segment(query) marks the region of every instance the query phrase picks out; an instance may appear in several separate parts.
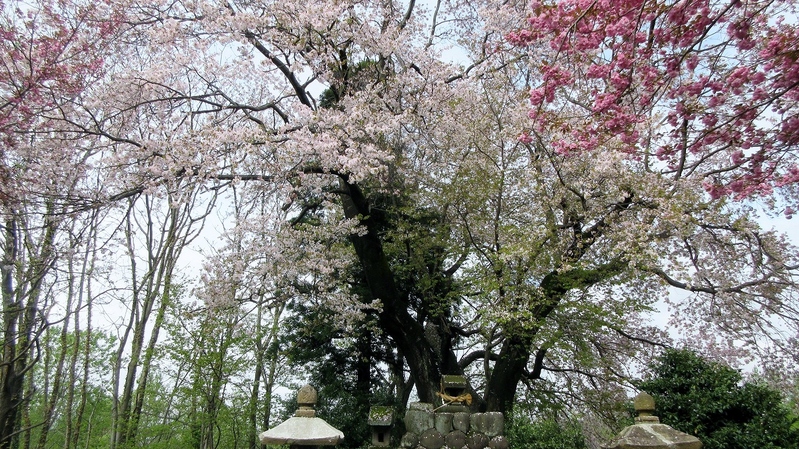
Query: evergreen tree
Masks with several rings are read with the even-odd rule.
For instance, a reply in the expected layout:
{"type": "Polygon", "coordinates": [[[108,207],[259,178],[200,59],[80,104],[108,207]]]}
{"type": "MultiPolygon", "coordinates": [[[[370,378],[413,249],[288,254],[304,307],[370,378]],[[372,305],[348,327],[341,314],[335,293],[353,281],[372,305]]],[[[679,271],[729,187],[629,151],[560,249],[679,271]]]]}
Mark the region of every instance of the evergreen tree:
{"type": "Polygon", "coordinates": [[[705,449],[799,448],[799,432],[796,427],[792,427],[796,420],[785,405],[781,393],[763,383],[744,382],[739,372],[723,364],[704,360],[694,352],[687,350],[670,350],[665,353],[653,369],[651,377],[640,383],[640,388],[654,396],[656,403],[656,414],[662,422],[684,432],[697,436],[705,449]]]}

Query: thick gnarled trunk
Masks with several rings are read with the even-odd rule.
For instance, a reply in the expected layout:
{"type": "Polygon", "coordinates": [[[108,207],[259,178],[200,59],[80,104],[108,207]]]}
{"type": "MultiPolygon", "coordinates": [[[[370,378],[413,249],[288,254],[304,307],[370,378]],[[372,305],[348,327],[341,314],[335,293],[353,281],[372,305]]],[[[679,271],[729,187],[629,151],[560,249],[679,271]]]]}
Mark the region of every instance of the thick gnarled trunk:
{"type": "MultiPolygon", "coordinates": [[[[367,232],[360,235],[352,235],[351,239],[373,297],[381,300],[383,306],[379,316],[381,326],[392,339],[407,363],[420,400],[426,402],[435,402],[442,374],[462,374],[462,369],[458,364],[452,345],[454,336],[444,331],[443,326],[429,323],[424,325],[411,315],[410,306],[397,285],[380,237],[380,223],[370,216],[367,200],[357,186],[343,184],[349,194],[341,196],[347,218],[359,217],[367,232]]],[[[526,373],[540,325],[523,329],[505,329],[506,337],[497,356],[482,398],[470,387],[475,400],[472,407],[476,410],[508,412],[512,407],[518,384],[526,373]]],[[[575,288],[585,288],[618,273],[624,266],[624,261],[614,261],[591,270],[573,269],[563,271],[555,269],[541,280],[542,297],[537,306],[530,311],[536,322],[543,322],[555,309],[569,291],[575,288]]],[[[570,253],[569,258],[578,260],[583,250],[570,253]]]]}
{"type": "MultiPolygon", "coordinates": [[[[379,320],[382,329],[389,335],[408,367],[420,401],[436,403],[442,374],[463,374],[452,347],[453,334],[442,330],[441,326],[428,324],[427,328],[411,315],[409,303],[397,285],[379,235],[379,225],[374,218],[368,216],[369,209],[367,200],[357,186],[341,183],[348,193],[342,196],[343,210],[348,218],[361,217],[361,223],[368,229],[364,235],[351,235],[351,240],[363,270],[371,295],[382,302],[379,320]]],[[[474,408],[485,409],[485,403],[481,397],[475,397],[474,408]]]]}

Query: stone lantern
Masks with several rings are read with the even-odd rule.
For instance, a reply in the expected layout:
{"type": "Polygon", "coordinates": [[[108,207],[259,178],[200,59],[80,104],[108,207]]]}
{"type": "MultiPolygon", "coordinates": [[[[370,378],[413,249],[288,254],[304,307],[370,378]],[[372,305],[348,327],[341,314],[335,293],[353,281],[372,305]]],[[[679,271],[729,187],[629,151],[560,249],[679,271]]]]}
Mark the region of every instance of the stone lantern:
{"type": "Polygon", "coordinates": [[[699,449],[703,446],[699,439],[693,436],[679,431],[667,425],[660,423],[658,418],[654,416],[655,406],[653,397],[643,391],[634,400],[634,406],[638,416],[635,424],[627,427],[620,432],[618,436],[607,445],[603,446],[603,449],[699,449]]]}
{"type": "Polygon", "coordinates": [[[388,406],[372,406],[369,411],[368,422],[372,432],[371,447],[375,448],[386,447],[390,447],[391,431],[394,419],[394,409],[388,406]]]}
{"type": "Polygon", "coordinates": [[[261,433],[260,438],[262,444],[269,444],[276,445],[289,444],[291,449],[312,449],[321,446],[334,446],[345,437],[342,432],[336,429],[320,418],[316,418],[314,407],[317,402],[317,391],[307,384],[298,391],[297,399],[299,407],[294,416],[273,428],[261,433]]]}

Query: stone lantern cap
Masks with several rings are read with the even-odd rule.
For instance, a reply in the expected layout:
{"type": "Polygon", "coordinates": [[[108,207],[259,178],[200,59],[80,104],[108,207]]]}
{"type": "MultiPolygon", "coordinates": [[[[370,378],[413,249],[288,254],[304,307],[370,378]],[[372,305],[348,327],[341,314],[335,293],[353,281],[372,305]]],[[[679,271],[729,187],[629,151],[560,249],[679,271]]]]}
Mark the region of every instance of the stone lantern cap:
{"type": "Polygon", "coordinates": [[[702,445],[698,438],[679,431],[667,425],[659,423],[659,419],[653,415],[655,409],[654,400],[649,394],[642,392],[634,400],[634,406],[639,416],[635,419],[636,423],[623,429],[614,440],[607,445],[601,446],[605,449],[700,449],[702,445]]]}
{"type": "Polygon", "coordinates": [[[317,391],[312,387],[307,385],[298,391],[298,400],[299,408],[293,417],[274,427],[260,434],[260,440],[262,444],[271,444],[275,445],[286,444],[297,446],[334,446],[345,437],[343,433],[320,418],[315,417],[314,407],[317,401],[317,391]]]}

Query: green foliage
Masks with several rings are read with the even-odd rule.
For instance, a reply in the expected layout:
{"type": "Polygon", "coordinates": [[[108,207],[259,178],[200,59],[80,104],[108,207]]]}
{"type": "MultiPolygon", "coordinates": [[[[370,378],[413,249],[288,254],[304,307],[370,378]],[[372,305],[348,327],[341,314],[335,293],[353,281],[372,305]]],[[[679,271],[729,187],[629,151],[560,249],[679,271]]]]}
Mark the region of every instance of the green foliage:
{"type": "Polygon", "coordinates": [[[583,449],[587,447],[582,430],[578,423],[572,422],[560,423],[553,418],[531,421],[525,417],[514,415],[510,417],[506,431],[506,435],[509,441],[509,447],[514,448],[537,449],[583,449]]]}
{"type": "MultiPolygon", "coordinates": [[[[309,381],[318,391],[317,415],[342,432],[347,437],[337,446],[343,448],[358,448],[370,441],[371,433],[367,420],[370,406],[376,404],[398,407],[396,394],[390,393],[391,387],[387,380],[377,375],[378,364],[387,362],[394,356],[385,339],[377,338],[368,319],[346,333],[334,325],[332,312],[323,308],[294,303],[292,316],[288,318],[281,346],[286,347],[289,361],[293,366],[303,366],[310,376],[309,381]]],[[[284,405],[286,415],[281,420],[291,415],[297,408],[296,402],[284,405]]]]}
{"type": "Polygon", "coordinates": [[[796,420],[791,415],[779,392],[762,383],[742,382],[742,375],[737,371],[720,363],[708,362],[689,350],[672,350],[665,353],[653,369],[652,377],[640,383],[639,388],[653,395],[656,402],[656,414],[662,422],[684,432],[697,436],[702,441],[704,449],[799,448],[799,431],[793,426],[796,420]]]}
{"type": "Polygon", "coordinates": [[[107,389],[106,381],[110,377],[109,356],[117,339],[112,335],[100,332],[70,331],[62,336],[62,327],[52,326],[45,331],[40,341],[43,355],[41,363],[35,364],[31,372],[33,389],[30,399],[29,415],[31,440],[35,444],[40,441],[42,426],[49,409],[57,378],[61,385],[52,411],[53,421],[46,436],[45,448],[51,449],[69,447],[75,443],[81,448],[96,449],[109,447],[112,430],[111,415],[113,401],[107,389]],[[57,367],[57,359],[63,352],[65,357],[65,365],[60,371],[57,367]],[[86,364],[89,368],[90,376],[83,379],[82,372],[86,364]],[[66,399],[71,388],[75,397],[70,405],[66,399]],[[86,344],[90,347],[89,360],[85,359],[86,344]],[[70,377],[70,370],[74,370],[74,378],[70,377]]]}
{"type": "Polygon", "coordinates": [[[184,304],[176,303],[171,309],[165,326],[169,339],[157,356],[163,370],[155,369],[148,384],[140,439],[146,447],[155,449],[177,447],[194,448],[209,447],[240,448],[248,445],[247,436],[252,427],[248,419],[247,410],[251,393],[251,385],[237,376],[243,367],[253,363],[248,352],[254,336],[243,328],[255,328],[255,323],[244,321],[236,308],[218,308],[209,313],[196,314],[187,309],[184,304]],[[176,377],[181,379],[175,383],[170,382],[176,377]]]}
{"type": "MultiPolygon", "coordinates": [[[[393,272],[403,292],[409,299],[414,310],[422,320],[428,317],[439,318],[448,317],[453,313],[459,293],[457,282],[450,276],[444,274],[447,268],[446,261],[454,255],[448,241],[451,230],[443,215],[437,211],[400,204],[385,204],[386,213],[385,218],[390,227],[385,236],[385,250],[390,258],[393,272]]],[[[400,198],[397,202],[411,202],[409,198],[400,198]]]]}
{"type": "Polygon", "coordinates": [[[344,57],[340,63],[340,67],[334,70],[336,81],[330,88],[326,89],[320,94],[319,101],[319,106],[324,109],[328,109],[335,108],[340,99],[349,92],[361,90],[366,85],[378,82],[380,80],[381,64],[375,61],[368,59],[357,62],[354,66],[349,65],[345,54],[344,57]]]}

